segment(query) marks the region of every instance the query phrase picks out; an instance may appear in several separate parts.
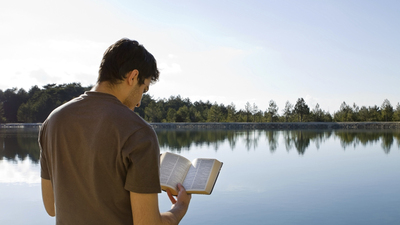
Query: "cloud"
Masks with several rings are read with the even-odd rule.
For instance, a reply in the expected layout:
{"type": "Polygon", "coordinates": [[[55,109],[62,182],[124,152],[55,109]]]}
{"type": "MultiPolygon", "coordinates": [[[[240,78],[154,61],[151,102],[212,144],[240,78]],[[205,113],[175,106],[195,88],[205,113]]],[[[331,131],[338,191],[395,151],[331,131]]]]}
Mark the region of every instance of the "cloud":
{"type": "Polygon", "coordinates": [[[159,69],[162,74],[172,74],[181,73],[182,71],[182,70],[181,66],[177,63],[167,63],[161,62],[163,63],[159,63],[159,69]]]}
{"type": "Polygon", "coordinates": [[[97,79],[97,74],[96,76],[93,72],[92,74],[86,73],[79,73],[74,76],[76,81],[74,82],[81,83],[82,86],[86,86],[93,85],[96,83],[97,79]]]}
{"type": "Polygon", "coordinates": [[[322,103],[318,102],[322,99],[314,97],[310,95],[306,95],[306,97],[304,99],[307,105],[309,106],[310,110],[313,110],[318,103],[320,106],[321,109],[321,105],[320,104],[322,103]]]}
{"type": "Polygon", "coordinates": [[[33,184],[40,183],[40,168],[39,164],[35,164],[28,158],[21,160],[16,157],[15,160],[17,162],[11,162],[4,160],[0,160],[0,183],[22,183],[33,184]]]}
{"type": "Polygon", "coordinates": [[[172,58],[170,59],[175,58],[176,58],[176,55],[172,54],[168,54],[168,58],[172,58]]]}
{"type": "Polygon", "coordinates": [[[40,68],[41,69],[31,71],[30,73],[30,77],[34,78],[40,83],[46,83],[50,81],[55,82],[61,79],[57,78],[58,77],[51,77],[44,69],[40,68]]]}

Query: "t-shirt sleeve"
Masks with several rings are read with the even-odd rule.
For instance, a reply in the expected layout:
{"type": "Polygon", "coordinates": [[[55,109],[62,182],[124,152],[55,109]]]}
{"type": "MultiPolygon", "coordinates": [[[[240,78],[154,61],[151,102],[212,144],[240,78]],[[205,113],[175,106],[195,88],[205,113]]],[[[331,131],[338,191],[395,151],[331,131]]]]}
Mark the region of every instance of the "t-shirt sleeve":
{"type": "Polygon", "coordinates": [[[133,133],[124,145],[122,151],[122,155],[124,159],[125,168],[127,168],[127,173],[124,188],[129,191],[139,193],[160,193],[161,191],[159,176],[159,155],[160,151],[157,137],[154,131],[149,125],[133,133]]]}
{"type": "Polygon", "coordinates": [[[40,150],[40,158],[41,174],[41,178],[45,179],[50,180],[50,175],[47,160],[46,153],[43,147],[44,147],[45,144],[43,140],[45,135],[45,131],[46,123],[43,123],[39,132],[38,138],[38,142],[40,150]]]}

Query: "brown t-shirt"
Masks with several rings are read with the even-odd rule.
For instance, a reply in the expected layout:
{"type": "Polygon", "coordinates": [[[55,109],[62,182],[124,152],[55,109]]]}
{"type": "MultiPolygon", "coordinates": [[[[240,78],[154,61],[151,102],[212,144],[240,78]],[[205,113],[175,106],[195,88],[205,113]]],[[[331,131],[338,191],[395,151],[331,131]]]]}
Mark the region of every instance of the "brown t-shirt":
{"type": "Polygon", "coordinates": [[[56,224],[97,224],[132,224],[132,217],[129,192],[144,193],[157,193],[161,192],[159,180],[159,147],[157,137],[151,126],[112,95],[96,92],[87,92],[54,110],[42,125],[39,136],[39,144],[41,148],[41,177],[52,181],[56,207],[56,224]]]}

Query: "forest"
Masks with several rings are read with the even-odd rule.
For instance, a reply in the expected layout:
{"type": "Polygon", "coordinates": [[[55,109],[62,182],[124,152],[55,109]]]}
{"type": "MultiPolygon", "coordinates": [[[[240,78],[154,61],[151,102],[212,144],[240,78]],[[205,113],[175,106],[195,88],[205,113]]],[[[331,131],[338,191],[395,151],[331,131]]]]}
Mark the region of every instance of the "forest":
{"type": "MultiPolygon", "coordinates": [[[[154,99],[150,94],[144,94],[142,99],[141,106],[135,109],[136,113],[149,122],[335,122],[400,121],[400,106],[398,102],[394,107],[386,98],[383,102],[381,106],[359,106],[354,103],[350,105],[344,102],[340,105],[340,109],[332,114],[320,108],[319,103],[311,110],[303,98],[300,98],[293,104],[286,100],[284,109],[279,110],[279,108],[274,100],[269,101],[268,108],[264,109],[260,109],[256,103],[247,102],[242,109],[237,107],[234,103],[226,106],[222,104],[200,101],[191,102],[190,98],[184,98],[180,96],[171,96],[167,99],[154,99]]],[[[91,89],[91,86],[84,87],[79,83],[71,83],[67,84],[48,84],[40,88],[36,85],[32,87],[27,91],[23,89],[11,88],[4,91],[0,89],[0,123],[40,123],[44,121],[53,109],[91,89]]]]}

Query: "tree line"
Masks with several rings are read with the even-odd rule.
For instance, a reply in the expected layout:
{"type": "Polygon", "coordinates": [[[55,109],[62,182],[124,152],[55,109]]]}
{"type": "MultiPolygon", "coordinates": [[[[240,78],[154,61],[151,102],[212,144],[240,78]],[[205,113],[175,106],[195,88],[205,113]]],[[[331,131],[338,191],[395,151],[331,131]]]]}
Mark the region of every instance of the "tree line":
{"type": "MultiPolygon", "coordinates": [[[[197,101],[193,102],[188,98],[182,98],[180,95],[176,96],[171,96],[167,99],[155,99],[148,94],[144,94],[142,100],[141,106],[134,111],[149,122],[355,122],[378,121],[400,121],[400,103],[393,107],[389,101],[385,99],[380,107],[376,105],[372,106],[363,106],[359,107],[354,102],[352,106],[344,102],[341,104],[340,109],[332,114],[320,108],[319,103],[312,109],[308,106],[303,98],[299,98],[294,105],[287,100],[284,107],[280,112],[275,100],[270,100],[268,106],[265,110],[261,109],[254,103],[247,102],[242,109],[238,109],[234,103],[227,105],[215,103],[208,101],[197,101]]],[[[28,92],[23,89],[12,88],[4,91],[0,90],[0,123],[30,123],[43,122],[52,110],[73,98],[92,88],[91,86],[84,87],[79,83],[60,84],[49,84],[40,88],[36,85],[32,87],[28,92]]]]}
{"type": "Polygon", "coordinates": [[[91,87],[82,87],[80,83],[71,83],[69,84],[63,84],[59,85],[53,84],[48,84],[40,88],[36,85],[32,87],[28,92],[23,89],[12,88],[4,91],[0,90],[0,122],[5,123],[15,123],[19,122],[24,123],[31,123],[42,122],[45,120],[52,110],[73,98],[78,96],[84,92],[91,89],[91,87]]]}

